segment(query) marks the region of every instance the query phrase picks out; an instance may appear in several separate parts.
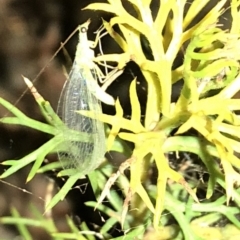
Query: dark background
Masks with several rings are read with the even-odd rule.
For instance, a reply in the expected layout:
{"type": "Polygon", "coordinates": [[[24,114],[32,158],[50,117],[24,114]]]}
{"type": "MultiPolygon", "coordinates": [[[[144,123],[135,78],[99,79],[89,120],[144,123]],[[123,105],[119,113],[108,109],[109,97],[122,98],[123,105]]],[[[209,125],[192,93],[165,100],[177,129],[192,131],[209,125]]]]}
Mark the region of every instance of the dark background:
{"type": "MultiPolygon", "coordinates": [[[[44,66],[48,65],[41,76],[34,83],[41,95],[50,102],[55,110],[61,90],[65,80],[63,72],[63,65],[65,65],[65,59],[62,51],[52,62],[48,64],[49,60],[60,45],[77,26],[85,21],[90,17],[92,21],[89,31],[90,33],[96,31],[101,24],[101,14],[96,12],[91,14],[89,11],[81,11],[81,9],[87,6],[91,1],[75,0],[66,1],[60,0],[37,1],[27,0],[2,0],[0,8],[0,96],[14,104],[19,101],[16,106],[29,116],[39,120],[43,120],[36,104],[31,94],[28,92],[22,97],[23,92],[26,90],[26,86],[22,79],[21,74],[33,80],[44,66]]],[[[0,216],[10,215],[10,207],[15,206],[22,216],[34,218],[30,205],[32,202],[43,214],[44,202],[39,197],[45,198],[47,194],[47,188],[51,186],[52,182],[49,177],[41,175],[26,185],[25,183],[29,168],[17,172],[17,174],[5,180],[13,185],[10,186],[0,181],[0,216]],[[32,195],[22,191],[26,188],[32,195]]],[[[11,159],[19,159],[32,151],[48,140],[51,137],[41,133],[27,128],[0,124],[0,161],[11,159]]],[[[54,208],[52,215],[59,229],[67,231],[65,220],[65,216],[69,211],[69,206],[65,201],[54,208]]],[[[0,239],[12,239],[16,234],[15,227],[0,226],[0,239]]],[[[66,47],[71,57],[74,58],[74,54],[77,42],[77,33],[69,42],[66,47]]],[[[34,239],[49,239],[44,232],[36,228],[30,228],[34,239]]],[[[6,109],[0,107],[0,117],[6,116],[10,116],[6,109]]],[[[91,34],[90,38],[94,39],[94,34],[91,34]]],[[[53,192],[57,188],[55,183],[53,192]]],[[[5,167],[1,167],[2,173],[5,167]]]]}

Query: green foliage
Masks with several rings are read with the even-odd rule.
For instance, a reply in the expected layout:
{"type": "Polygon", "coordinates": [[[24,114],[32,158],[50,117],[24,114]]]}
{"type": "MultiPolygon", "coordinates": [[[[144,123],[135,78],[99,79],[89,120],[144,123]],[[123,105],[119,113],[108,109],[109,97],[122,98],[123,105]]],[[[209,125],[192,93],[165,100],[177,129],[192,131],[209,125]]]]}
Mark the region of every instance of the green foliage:
{"type": "MultiPolygon", "coordinates": [[[[239,9],[240,1],[236,0],[231,0],[231,10],[233,21],[231,29],[224,31],[218,26],[219,18],[223,12],[223,6],[228,1],[219,1],[207,15],[192,27],[188,27],[196,15],[209,1],[205,0],[194,0],[184,18],[184,8],[186,0],[177,0],[161,1],[155,20],[152,17],[149,0],[129,0],[136,12],[136,17],[130,15],[122,5],[121,0],[108,0],[108,3],[98,3],[90,4],[86,9],[106,11],[115,15],[109,22],[103,21],[105,27],[110,36],[116,41],[123,51],[121,54],[111,54],[95,57],[96,62],[116,62],[119,69],[123,69],[128,61],[134,61],[139,67],[147,83],[148,88],[146,110],[142,113],[136,90],[136,79],[132,81],[129,91],[132,110],[130,119],[123,118],[123,110],[118,99],[115,104],[116,112],[114,116],[103,114],[97,117],[109,125],[107,143],[108,151],[112,150],[120,152],[131,158],[127,162],[130,166],[130,181],[123,177],[124,184],[120,185],[126,198],[124,203],[117,194],[110,190],[107,180],[114,171],[104,172],[104,168],[89,174],[91,183],[98,199],[103,197],[98,195],[99,189],[103,190],[103,196],[107,196],[112,208],[102,205],[101,200],[97,203],[89,202],[88,206],[96,207],[110,217],[101,230],[101,234],[108,238],[107,232],[116,222],[120,222],[126,232],[124,239],[142,239],[147,228],[153,225],[156,236],[168,234],[168,239],[206,239],[199,231],[199,222],[206,222],[210,224],[218,221],[224,215],[235,227],[240,228],[236,215],[240,210],[236,207],[227,207],[231,198],[238,207],[240,202],[240,193],[234,187],[240,184],[240,174],[236,171],[240,166],[240,160],[234,153],[240,153],[239,133],[240,129],[240,123],[239,116],[234,112],[240,110],[240,100],[232,98],[240,90],[239,59],[239,9]],[[189,152],[198,155],[209,173],[209,179],[207,183],[207,203],[199,203],[195,193],[192,188],[197,187],[191,182],[187,183],[180,173],[172,169],[169,165],[167,155],[172,152],[189,152]],[[181,79],[184,83],[177,102],[171,102],[172,85],[181,79]],[[158,171],[158,177],[156,185],[152,185],[146,175],[146,169],[150,169],[154,161],[158,171]],[[176,69],[172,69],[173,63],[177,55],[185,45],[186,47],[183,64],[176,69]],[[178,223],[181,230],[173,226],[169,229],[163,227],[169,220],[170,214],[164,215],[162,211],[169,211],[178,223]],[[222,196],[210,202],[217,184],[226,189],[226,196],[222,196]],[[169,179],[177,183],[172,185],[172,195],[166,188],[169,179]],[[126,147],[126,142],[132,142],[135,146],[132,152],[126,147]],[[143,49],[143,44],[152,55],[153,60],[149,60],[146,53],[143,49]],[[114,31],[115,24],[119,27],[121,34],[114,31]],[[141,122],[141,114],[145,116],[144,123],[141,122]],[[211,94],[215,89],[219,89],[217,93],[211,94]],[[189,133],[190,129],[195,129],[194,133],[189,133]],[[127,209],[130,201],[132,209],[127,209]],[[186,197],[188,192],[192,198],[186,197]],[[183,199],[189,199],[186,204],[183,199]],[[202,216],[202,211],[208,214],[202,216]],[[102,179],[96,183],[96,179],[102,179]]],[[[47,167],[39,168],[47,153],[55,151],[63,140],[58,128],[65,127],[52,110],[49,104],[41,98],[37,98],[38,104],[49,124],[43,124],[29,118],[1,98],[0,103],[13,113],[16,117],[4,118],[0,121],[9,124],[21,124],[53,135],[52,139],[44,145],[29,155],[17,161],[12,159],[3,163],[10,166],[1,177],[7,177],[28,164],[34,162],[27,180],[32,179],[36,173],[46,171],[47,167]]],[[[53,197],[46,210],[50,209],[65,197],[67,193],[82,174],[72,170],[62,170],[58,176],[69,176],[68,180],[59,192],[53,197]]],[[[79,114],[95,117],[91,112],[80,110],[79,114]]],[[[224,239],[222,231],[219,236],[224,239]]],[[[61,239],[62,235],[54,234],[61,239]]],[[[73,237],[70,239],[86,239],[73,237]]],[[[78,230],[72,229],[74,234],[78,230]]]]}

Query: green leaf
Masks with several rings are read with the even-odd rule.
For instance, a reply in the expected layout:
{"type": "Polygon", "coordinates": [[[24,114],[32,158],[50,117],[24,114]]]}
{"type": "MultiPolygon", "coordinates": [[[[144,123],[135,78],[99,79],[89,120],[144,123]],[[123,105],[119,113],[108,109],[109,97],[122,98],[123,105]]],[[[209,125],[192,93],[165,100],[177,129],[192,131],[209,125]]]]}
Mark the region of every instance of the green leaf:
{"type": "Polygon", "coordinates": [[[52,209],[58,202],[63,200],[66,196],[73,186],[77,181],[78,179],[82,177],[82,175],[81,173],[77,173],[74,175],[70,176],[58,193],[53,197],[47,205],[45,211],[46,212],[52,209]]]}

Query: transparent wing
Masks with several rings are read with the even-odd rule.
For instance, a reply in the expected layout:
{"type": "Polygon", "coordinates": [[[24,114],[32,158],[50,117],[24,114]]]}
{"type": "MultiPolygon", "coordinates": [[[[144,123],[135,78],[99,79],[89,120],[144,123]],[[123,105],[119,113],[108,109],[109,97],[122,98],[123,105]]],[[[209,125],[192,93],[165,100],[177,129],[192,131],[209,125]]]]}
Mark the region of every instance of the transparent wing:
{"type": "Polygon", "coordinates": [[[98,167],[104,157],[105,151],[105,136],[103,123],[95,119],[93,119],[83,116],[76,112],[78,110],[88,110],[93,111],[96,115],[101,112],[101,105],[87,85],[86,75],[94,80],[90,70],[86,69],[81,69],[78,64],[74,61],[72,69],[69,75],[69,79],[66,83],[60,97],[57,111],[62,120],[65,124],[66,128],[62,130],[64,141],[64,146],[60,146],[62,150],[58,152],[59,159],[62,163],[64,168],[76,168],[84,174],[86,174],[98,167]],[[82,136],[81,133],[87,134],[87,138],[82,136]]]}

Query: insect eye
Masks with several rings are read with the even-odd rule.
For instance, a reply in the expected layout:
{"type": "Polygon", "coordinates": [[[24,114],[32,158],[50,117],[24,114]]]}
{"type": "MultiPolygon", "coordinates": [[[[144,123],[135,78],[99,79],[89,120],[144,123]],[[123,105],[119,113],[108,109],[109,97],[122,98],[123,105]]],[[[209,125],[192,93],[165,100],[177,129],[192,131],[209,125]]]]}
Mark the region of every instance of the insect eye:
{"type": "Polygon", "coordinates": [[[83,33],[86,33],[87,32],[87,28],[85,27],[83,27],[79,30],[83,33]]]}

